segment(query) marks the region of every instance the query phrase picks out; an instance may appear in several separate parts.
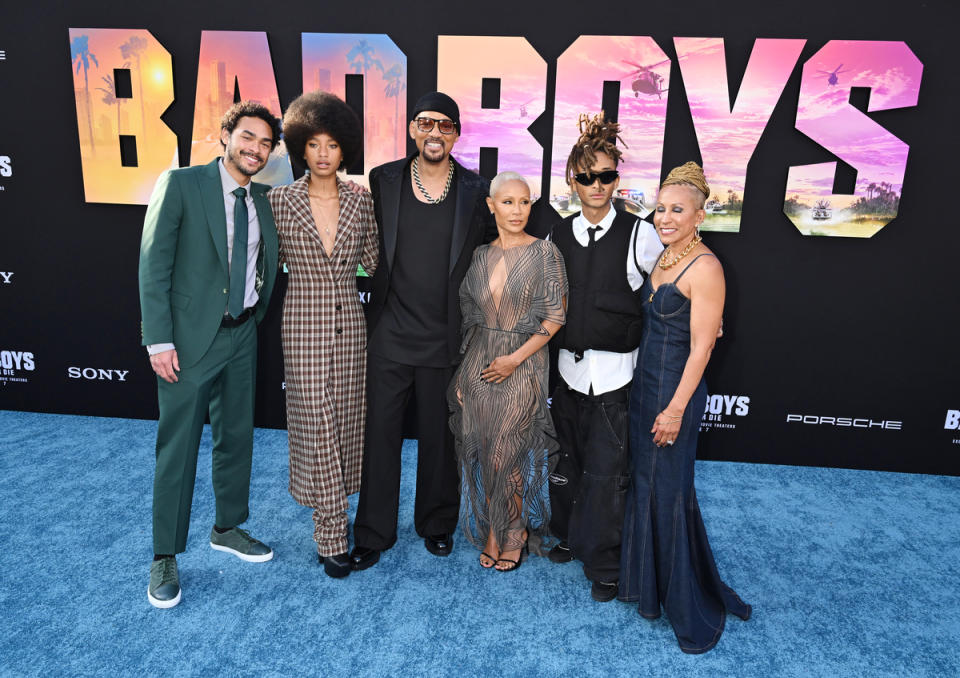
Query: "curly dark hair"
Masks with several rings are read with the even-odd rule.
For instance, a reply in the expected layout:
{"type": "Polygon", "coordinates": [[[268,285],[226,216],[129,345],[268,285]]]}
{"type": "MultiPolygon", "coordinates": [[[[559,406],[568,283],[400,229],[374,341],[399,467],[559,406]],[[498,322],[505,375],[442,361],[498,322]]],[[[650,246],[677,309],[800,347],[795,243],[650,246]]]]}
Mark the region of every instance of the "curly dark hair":
{"type": "Polygon", "coordinates": [[[580,131],[580,135],[568,158],[566,169],[566,178],[568,183],[573,182],[573,176],[579,172],[581,168],[588,170],[596,163],[596,152],[602,152],[610,156],[616,166],[622,158],[622,153],[616,144],[618,140],[626,149],[626,145],[620,137],[620,127],[618,123],[605,120],[604,111],[592,117],[586,114],[581,114],[578,122],[580,131]]]}
{"type": "Polygon", "coordinates": [[[221,119],[221,128],[231,134],[235,129],[240,119],[244,117],[254,117],[263,120],[270,127],[272,134],[272,140],[271,151],[276,147],[280,139],[280,122],[264,105],[251,101],[241,101],[232,105],[224,114],[221,119]]]}
{"type": "Polygon", "coordinates": [[[291,160],[302,162],[307,141],[316,134],[324,133],[330,136],[340,145],[342,152],[342,161],[339,169],[351,166],[359,156],[363,142],[362,125],[357,115],[350,106],[334,95],[324,91],[315,91],[300,95],[288,106],[283,119],[283,130],[285,143],[291,160]]]}

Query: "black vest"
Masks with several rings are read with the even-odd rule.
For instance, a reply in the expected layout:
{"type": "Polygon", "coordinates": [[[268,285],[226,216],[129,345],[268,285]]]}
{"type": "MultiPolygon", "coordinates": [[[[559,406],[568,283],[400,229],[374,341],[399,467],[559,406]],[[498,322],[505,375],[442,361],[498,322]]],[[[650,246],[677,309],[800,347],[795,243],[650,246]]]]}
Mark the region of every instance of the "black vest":
{"type": "Polygon", "coordinates": [[[626,263],[636,216],[626,212],[617,212],[608,233],[587,248],[579,244],[573,234],[572,224],[576,214],[567,217],[553,228],[551,239],[563,255],[569,286],[566,323],[557,334],[557,346],[576,353],[589,349],[625,353],[631,352],[639,346],[641,337],[642,307],[639,292],[632,290],[627,280],[626,263]]]}

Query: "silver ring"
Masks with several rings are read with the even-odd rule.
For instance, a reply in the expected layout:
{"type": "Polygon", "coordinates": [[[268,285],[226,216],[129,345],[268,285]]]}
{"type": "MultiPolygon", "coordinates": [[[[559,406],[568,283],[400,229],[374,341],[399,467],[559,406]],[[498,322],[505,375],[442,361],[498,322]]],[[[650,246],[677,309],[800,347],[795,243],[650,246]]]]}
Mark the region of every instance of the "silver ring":
{"type": "Polygon", "coordinates": [[[665,442],[667,443],[665,444],[669,445],[673,445],[675,441],[673,440],[669,440],[665,442]]]}

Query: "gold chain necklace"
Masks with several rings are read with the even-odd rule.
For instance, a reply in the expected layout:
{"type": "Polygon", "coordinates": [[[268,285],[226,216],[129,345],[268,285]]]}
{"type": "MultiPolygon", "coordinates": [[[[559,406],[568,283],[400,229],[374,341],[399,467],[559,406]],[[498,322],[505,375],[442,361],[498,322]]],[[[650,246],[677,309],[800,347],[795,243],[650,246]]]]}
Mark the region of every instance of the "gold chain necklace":
{"type": "MultiPolygon", "coordinates": [[[[330,196],[322,196],[317,194],[313,194],[308,192],[308,197],[313,199],[320,200],[327,200],[339,197],[339,190],[337,193],[330,196]]],[[[324,231],[329,237],[331,234],[329,226],[324,225],[323,228],[324,231]]]]}
{"type": "Polygon", "coordinates": [[[680,261],[697,245],[702,241],[702,236],[697,235],[685,248],[668,263],[667,264],[667,259],[669,248],[665,249],[659,261],[658,266],[663,270],[667,270],[675,265],[680,261]]]}
{"type": "Polygon", "coordinates": [[[443,192],[439,198],[434,199],[425,188],[422,182],[419,174],[418,157],[413,160],[411,168],[414,182],[421,194],[429,204],[438,204],[446,198],[451,188],[454,171],[453,163],[449,161],[449,169],[445,187],[443,192]]]}

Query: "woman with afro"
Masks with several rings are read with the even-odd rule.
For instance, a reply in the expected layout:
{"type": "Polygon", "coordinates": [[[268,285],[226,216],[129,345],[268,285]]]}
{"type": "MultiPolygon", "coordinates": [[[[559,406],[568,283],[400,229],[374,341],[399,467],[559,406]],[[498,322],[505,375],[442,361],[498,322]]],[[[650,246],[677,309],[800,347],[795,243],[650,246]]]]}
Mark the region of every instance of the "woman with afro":
{"type": "Polygon", "coordinates": [[[346,577],[350,571],[347,534],[347,496],[359,490],[365,418],[366,325],[356,283],[358,263],[371,275],[378,264],[378,235],[370,193],[356,192],[336,174],[357,159],[363,141],[360,121],[349,106],[332,94],[317,91],[303,94],[291,103],[283,119],[283,134],[291,161],[306,164],[306,174],[292,184],[273,188],[269,194],[280,241],[280,259],[290,273],[283,309],[282,328],[290,460],[290,492],[298,503],[313,508],[314,539],[327,576],[346,577]]]}

